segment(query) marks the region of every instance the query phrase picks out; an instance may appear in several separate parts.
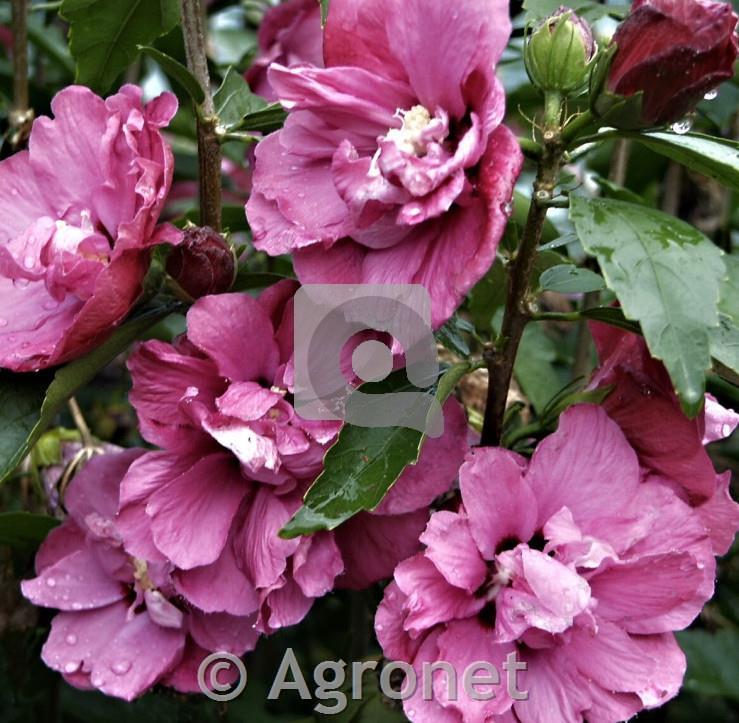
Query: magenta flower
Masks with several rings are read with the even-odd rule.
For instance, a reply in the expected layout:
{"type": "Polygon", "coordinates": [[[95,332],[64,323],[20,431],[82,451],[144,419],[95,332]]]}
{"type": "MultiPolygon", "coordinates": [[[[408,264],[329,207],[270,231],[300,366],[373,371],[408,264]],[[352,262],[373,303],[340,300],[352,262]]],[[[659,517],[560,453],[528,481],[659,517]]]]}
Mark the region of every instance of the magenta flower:
{"type": "MultiPolygon", "coordinates": [[[[308,485],[322,469],[323,456],[339,431],[340,423],[303,421],[291,406],[293,333],[292,298],[296,284],[282,281],[256,299],[240,293],[201,298],[189,311],[187,335],[172,345],[154,341],[141,345],[128,362],[134,381],[130,399],[137,409],[142,436],[165,451],[147,453],[133,464],[122,484],[120,525],[130,554],[175,563],[174,581],[180,594],[204,611],[244,615],[258,609],[257,630],[267,633],[303,619],[314,599],[327,593],[345,567],[342,551],[354,566],[352,541],[342,541],[341,551],[333,534],[323,532],[308,538],[282,540],[277,534],[298,509],[308,485]]],[[[362,567],[344,581],[349,586],[390,574],[402,555],[415,551],[421,526],[419,510],[452,485],[466,448],[466,423],[455,401],[447,412],[449,426],[445,436],[428,444],[421,463],[396,484],[399,507],[372,517],[366,528],[386,542],[370,568],[362,567]],[[401,497],[411,484],[423,479],[414,505],[401,497]]]]}
{"type": "Polygon", "coordinates": [[[297,274],[304,283],[417,283],[425,285],[433,300],[432,320],[437,327],[450,317],[466,293],[490,267],[509,215],[509,201],[523,160],[516,139],[501,123],[505,107],[504,92],[493,71],[511,31],[507,3],[497,0],[470,0],[464,3],[437,3],[432,7],[419,0],[391,4],[383,0],[333,0],[324,37],[325,68],[272,64],[268,78],[281,102],[291,111],[284,128],[263,140],[257,148],[252,194],[246,208],[256,247],[274,255],[293,253],[297,274]]]}
{"type": "Polygon", "coordinates": [[[254,93],[274,102],[277,98],[268,78],[268,67],[275,62],[288,67],[300,64],[308,64],[321,67],[323,63],[321,20],[320,4],[314,0],[288,0],[269,9],[260,24],[258,35],[259,51],[245,77],[254,93]]]}
{"type": "Polygon", "coordinates": [[[28,149],[0,162],[3,181],[0,185],[0,294],[4,300],[0,316],[0,366],[19,371],[34,370],[58,364],[81,355],[100,342],[127,314],[142,292],[142,282],[149,266],[149,248],[158,243],[179,241],[179,232],[168,226],[156,228],[157,220],[172,181],[173,154],[160,132],[177,110],[176,98],[168,92],[143,107],[140,88],[128,85],[104,101],[84,87],[72,86],[58,93],[51,104],[55,119],[39,118],[34,123],[28,149]]]}
{"type": "Polygon", "coordinates": [[[695,508],[708,527],[716,554],[724,555],[731,545],[739,522],[739,506],[731,498],[729,491],[730,473],[718,475],[704,445],[730,436],[739,423],[739,414],[723,408],[713,397],[707,395],[704,411],[693,421],[683,414],[666,370],[660,362],[651,358],[645,342],[641,337],[595,322],[591,326],[602,364],[591,382],[591,387],[614,386],[613,390],[603,404],[610,417],[616,421],[637,453],[642,467],[670,482],[679,494],[695,508]]]}
{"type": "Polygon", "coordinates": [[[688,626],[712,594],[715,565],[710,540],[699,516],[658,478],[642,479],[637,456],[615,423],[598,407],[582,405],[563,413],[558,431],[540,443],[530,462],[507,450],[488,448],[472,451],[460,472],[462,503],[458,510],[434,513],[421,539],[426,550],[400,564],[377,614],[375,628],[386,658],[411,662],[421,680],[423,662],[448,661],[459,671],[458,691],[450,696],[443,674],[434,680],[434,701],[424,701],[421,688],[404,704],[406,715],[415,723],[502,721],[550,723],[554,709],[562,721],[621,721],[643,709],[660,705],[678,693],[686,662],[671,632],[688,626]],[[504,680],[491,700],[473,700],[462,688],[462,673],[472,662],[489,661],[504,676],[502,665],[512,651],[528,668],[518,674],[518,691],[528,691],[528,700],[513,700],[504,680]]]}
{"type": "Polygon", "coordinates": [[[125,540],[116,523],[120,481],[131,463],[142,457],[141,449],[93,458],[71,483],[64,499],[70,516],[46,538],[36,557],[36,578],[22,582],[22,593],[35,604],[60,610],[52,622],[50,635],[42,650],[42,659],[74,686],[85,689],[96,688],[109,695],[131,700],[160,682],[186,692],[197,691],[196,670],[209,651],[228,651],[241,656],[256,645],[255,615],[238,617],[222,613],[209,614],[182,599],[175,588],[171,563],[134,557],[125,552],[125,540]]]}

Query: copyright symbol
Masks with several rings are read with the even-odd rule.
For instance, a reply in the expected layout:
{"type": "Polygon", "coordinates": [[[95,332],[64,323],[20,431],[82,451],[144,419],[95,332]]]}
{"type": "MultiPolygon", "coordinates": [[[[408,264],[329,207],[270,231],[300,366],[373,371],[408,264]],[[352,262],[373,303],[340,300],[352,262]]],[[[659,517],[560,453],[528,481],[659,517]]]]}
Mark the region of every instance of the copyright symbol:
{"type": "Polygon", "coordinates": [[[221,651],[212,653],[202,660],[198,668],[197,677],[198,685],[202,693],[213,700],[221,702],[233,700],[243,692],[247,683],[247,673],[245,665],[240,658],[233,654],[221,651]],[[221,671],[227,671],[231,674],[232,668],[235,668],[236,678],[230,682],[220,682],[218,678],[221,671]],[[206,682],[206,672],[209,676],[206,682]]]}

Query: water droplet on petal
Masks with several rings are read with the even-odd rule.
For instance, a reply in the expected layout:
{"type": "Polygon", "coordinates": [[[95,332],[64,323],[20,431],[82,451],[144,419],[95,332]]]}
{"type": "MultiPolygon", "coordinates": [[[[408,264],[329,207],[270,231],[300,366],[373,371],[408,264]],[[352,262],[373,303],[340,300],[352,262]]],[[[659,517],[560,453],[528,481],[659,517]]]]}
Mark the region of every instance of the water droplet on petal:
{"type": "Polygon", "coordinates": [[[78,602],[74,602],[72,605],[73,610],[80,610],[83,608],[82,604],[78,602]]]}
{"type": "Polygon", "coordinates": [[[46,581],[47,586],[51,588],[55,587],[56,585],[56,580],[53,578],[48,578],[46,581]]]}
{"type": "Polygon", "coordinates": [[[376,624],[375,628],[377,632],[381,632],[384,630],[384,626],[381,624],[376,624]]]}
{"type": "Polygon", "coordinates": [[[81,661],[70,661],[64,665],[64,672],[68,674],[72,674],[78,671],[81,665],[81,661]]]}
{"type": "Polygon", "coordinates": [[[0,319],[0,328],[2,328],[8,325],[8,323],[7,319],[1,318],[0,319]]]}
{"type": "Polygon", "coordinates": [[[718,88],[715,88],[705,94],[704,99],[707,101],[711,101],[717,98],[719,92],[718,88]]]}
{"type": "Polygon", "coordinates": [[[33,269],[36,263],[35,259],[33,256],[29,255],[24,258],[23,264],[24,268],[29,269],[27,270],[33,269]]]}
{"type": "Polygon", "coordinates": [[[131,668],[131,661],[116,661],[111,667],[112,671],[117,675],[125,675],[131,668]]]}
{"type": "Polygon", "coordinates": [[[67,644],[71,645],[75,645],[76,644],[78,639],[76,635],[74,634],[68,634],[65,639],[67,644]]]}
{"type": "Polygon", "coordinates": [[[724,424],[721,429],[722,437],[726,438],[730,436],[732,432],[732,427],[728,424],[724,424]]]}

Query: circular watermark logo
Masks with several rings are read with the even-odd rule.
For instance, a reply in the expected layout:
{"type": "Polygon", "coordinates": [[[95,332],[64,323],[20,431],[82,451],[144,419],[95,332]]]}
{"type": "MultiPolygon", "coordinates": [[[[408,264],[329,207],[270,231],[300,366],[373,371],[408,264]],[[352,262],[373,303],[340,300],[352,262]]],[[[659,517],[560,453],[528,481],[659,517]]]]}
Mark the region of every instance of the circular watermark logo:
{"type": "Polygon", "coordinates": [[[198,668],[197,679],[201,692],[212,700],[223,702],[234,700],[244,691],[247,683],[247,672],[243,661],[236,655],[222,651],[212,653],[203,659],[198,668]],[[224,673],[224,678],[228,678],[230,682],[220,682],[219,673],[224,673]],[[237,676],[233,678],[234,671],[237,676]]]}

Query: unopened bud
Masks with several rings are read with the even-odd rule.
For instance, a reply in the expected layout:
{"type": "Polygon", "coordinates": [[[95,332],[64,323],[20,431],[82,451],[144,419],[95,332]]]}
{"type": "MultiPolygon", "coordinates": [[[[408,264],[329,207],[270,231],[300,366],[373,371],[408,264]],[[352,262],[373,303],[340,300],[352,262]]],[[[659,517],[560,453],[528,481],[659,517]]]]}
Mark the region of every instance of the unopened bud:
{"type": "Polygon", "coordinates": [[[542,22],[530,33],[526,46],[524,56],[527,71],[533,83],[544,92],[557,92],[568,96],[581,91],[587,86],[593,59],[596,54],[596,44],[590,26],[570,9],[561,6],[555,13],[542,22]]]}
{"type": "Polygon", "coordinates": [[[189,296],[195,299],[212,294],[224,293],[229,290],[234,280],[236,264],[233,252],[224,238],[210,227],[191,227],[184,230],[183,242],[169,253],[166,263],[166,271],[189,296]]]}

